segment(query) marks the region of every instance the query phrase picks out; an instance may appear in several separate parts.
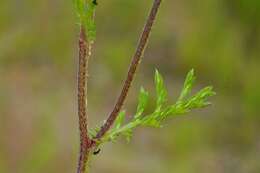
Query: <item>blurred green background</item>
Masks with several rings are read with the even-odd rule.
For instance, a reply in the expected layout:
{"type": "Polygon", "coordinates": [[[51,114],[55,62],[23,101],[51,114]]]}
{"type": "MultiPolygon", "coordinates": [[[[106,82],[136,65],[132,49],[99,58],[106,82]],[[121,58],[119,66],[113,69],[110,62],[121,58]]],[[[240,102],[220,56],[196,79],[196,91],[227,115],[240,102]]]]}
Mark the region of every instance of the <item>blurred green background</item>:
{"type": "MultiPolygon", "coordinates": [[[[164,0],[151,37],[150,42],[125,106],[129,115],[134,112],[137,100],[136,95],[141,85],[154,94],[153,81],[154,68],[158,68],[165,78],[172,103],[176,99],[186,74],[191,68],[195,69],[198,78],[195,90],[207,85],[213,85],[218,95],[211,99],[212,106],[169,121],[162,129],[138,129],[129,145],[123,139],[115,144],[109,144],[102,148],[101,154],[93,158],[91,169],[93,173],[195,173],[260,173],[260,167],[260,115],[260,21],[260,0],[164,0]]],[[[76,19],[73,12],[72,1],[52,0],[39,1],[31,0],[1,0],[0,5],[0,173],[54,173],[59,172],[68,173],[75,172],[76,168],[79,140],[78,133],[76,99],[77,33],[76,19]]],[[[153,0],[99,0],[97,11],[97,38],[90,66],[89,102],[89,114],[92,127],[102,122],[111,110],[124,80],[129,63],[145,20],[153,0]]]]}

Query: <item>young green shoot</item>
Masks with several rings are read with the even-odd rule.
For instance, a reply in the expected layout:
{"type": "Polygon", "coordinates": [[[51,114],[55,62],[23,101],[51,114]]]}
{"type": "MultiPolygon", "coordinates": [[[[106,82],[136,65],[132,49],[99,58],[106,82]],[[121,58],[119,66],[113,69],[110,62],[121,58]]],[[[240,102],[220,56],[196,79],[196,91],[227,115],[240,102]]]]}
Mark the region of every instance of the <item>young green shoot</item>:
{"type": "MultiPolygon", "coordinates": [[[[121,136],[125,137],[128,142],[133,135],[134,130],[139,127],[149,127],[160,128],[167,119],[171,118],[188,113],[194,109],[201,108],[210,105],[208,98],[216,94],[211,86],[207,86],[191,96],[190,93],[194,84],[195,79],[194,70],[192,69],[187,75],[184,84],[183,88],[178,99],[174,104],[168,103],[167,98],[167,91],[162,77],[156,69],[155,76],[156,100],[156,105],[154,111],[147,114],[143,114],[146,108],[149,100],[149,93],[142,86],[139,94],[136,113],[132,116],[131,121],[125,122],[126,111],[121,111],[118,116],[113,126],[100,140],[96,141],[98,146],[102,145],[107,142],[114,142],[121,136]]],[[[90,136],[94,137],[99,130],[99,128],[92,130],[90,136]]]]}

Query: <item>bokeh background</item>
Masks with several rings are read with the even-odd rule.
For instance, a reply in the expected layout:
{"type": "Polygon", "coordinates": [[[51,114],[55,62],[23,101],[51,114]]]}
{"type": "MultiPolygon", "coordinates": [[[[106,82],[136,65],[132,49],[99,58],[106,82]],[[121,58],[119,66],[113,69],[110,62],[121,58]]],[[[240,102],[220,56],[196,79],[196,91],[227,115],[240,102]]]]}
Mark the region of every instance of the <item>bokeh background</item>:
{"type": "MultiPolygon", "coordinates": [[[[102,148],[101,153],[93,158],[91,169],[93,173],[207,173],[260,173],[260,113],[259,109],[260,101],[260,0],[164,0],[151,37],[150,42],[128,98],[125,107],[129,116],[135,111],[138,89],[143,86],[154,94],[153,81],[154,68],[158,68],[165,78],[171,102],[175,101],[180,90],[186,73],[192,68],[196,70],[197,80],[195,90],[207,85],[213,85],[218,95],[211,99],[214,105],[202,110],[197,110],[187,115],[168,121],[162,129],[138,129],[130,143],[122,140],[114,144],[109,144],[102,148]]],[[[78,31],[71,1],[53,0],[38,1],[32,0],[1,0],[0,5],[0,173],[54,173],[59,172],[68,173],[75,172],[76,168],[79,139],[76,98],[77,35],[78,31]]],[[[97,38],[90,64],[89,109],[90,123],[92,127],[102,122],[111,110],[121,88],[127,69],[141,30],[153,0],[99,0],[97,11],[97,38]]]]}

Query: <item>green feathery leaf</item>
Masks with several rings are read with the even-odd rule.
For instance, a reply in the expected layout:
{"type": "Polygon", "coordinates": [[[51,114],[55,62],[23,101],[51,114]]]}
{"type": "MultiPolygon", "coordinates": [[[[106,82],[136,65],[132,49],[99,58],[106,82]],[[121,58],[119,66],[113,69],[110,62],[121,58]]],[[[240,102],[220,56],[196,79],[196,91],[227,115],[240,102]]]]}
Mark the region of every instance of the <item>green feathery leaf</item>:
{"type": "Polygon", "coordinates": [[[121,112],[117,118],[115,124],[115,126],[106,133],[105,136],[100,139],[99,144],[105,143],[106,142],[111,141],[115,142],[119,136],[123,136],[129,141],[133,135],[133,130],[139,127],[153,127],[158,128],[162,127],[162,124],[167,118],[187,113],[194,109],[198,108],[202,108],[209,105],[208,98],[216,94],[211,86],[202,89],[194,95],[189,97],[192,88],[195,80],[194,71],[195,70],[191,70],[187,75],[184,84],[184,86],[181,92],[180,96],[175,104],[166,104],[167,91],[166,91],[163,79],[159,72],[156,69],[155,76],[155,84],[157,96],[156,102],[156,106],[154,112],[146,115],[143,114],[145,109],[148,102],[148,92],[143,88],[140,89],[140,93],[138,98],[138,102],[137,109],[136,113],[130,121],[123,125],[123,122],[125,118],[125,111],[121,112]]]}
{"type": "Polygon", "coordinates": [[[184,85],[179,98],[178,100],[182,100],[189,94],[190,94],[192,88],[196,78],[195,78],[194,74],[194,70],[192,69],[187,75],[185,80],[184,85]]]}
{"type": "Polygon", "coordinates": [[[119,129],[123,123],[125,119],[126,112],[125,111],[121,111],[115,121],[115,129],[119,129]]]}
{"type": "Polygon", "coordinates": [[[157,99],[157,103],[156,103],[158,108],[160,108],[166,101],[167,93],[166,88],[165,88],[163,79],[161,75],[158,71],[159,70],[156,70],[155,75],[155,83],[156,89],[157,99]]]}
{"type": "Polygon", "coordinates": [[[140,117],[144,111],[147,105],[148,101],[149,93],[146,91],[145,90],[143,87],[141,87],[139,96],[138,100],[138,104],[136,114],[134,117],[136,119],[140,117]]]}

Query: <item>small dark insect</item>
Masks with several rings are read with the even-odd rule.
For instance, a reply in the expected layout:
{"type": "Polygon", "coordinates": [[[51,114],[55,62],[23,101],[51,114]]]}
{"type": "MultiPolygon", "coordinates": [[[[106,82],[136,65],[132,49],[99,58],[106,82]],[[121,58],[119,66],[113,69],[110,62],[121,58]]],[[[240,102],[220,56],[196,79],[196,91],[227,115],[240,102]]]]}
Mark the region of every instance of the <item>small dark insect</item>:
{"type": "Polygon", "coordinates": [[[100,153],[101,149],[99,148],[100,149],[96,149],[93,153],[93,155],[96,155],[100,153]]]}
{"type": "Polygon", "coordinates": [[[93,4],[96,5],[98,5],[97,0],[93,0],[93,4]]]}

